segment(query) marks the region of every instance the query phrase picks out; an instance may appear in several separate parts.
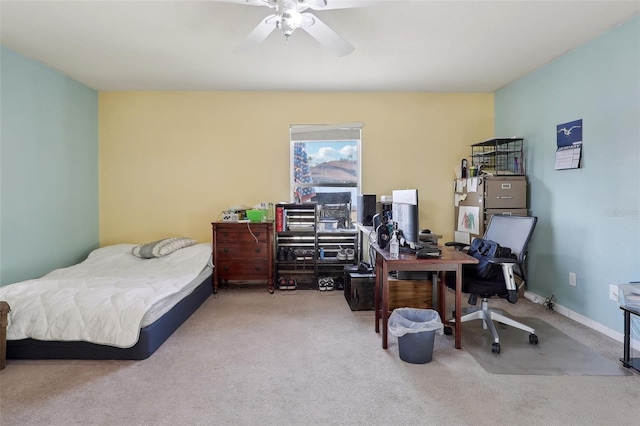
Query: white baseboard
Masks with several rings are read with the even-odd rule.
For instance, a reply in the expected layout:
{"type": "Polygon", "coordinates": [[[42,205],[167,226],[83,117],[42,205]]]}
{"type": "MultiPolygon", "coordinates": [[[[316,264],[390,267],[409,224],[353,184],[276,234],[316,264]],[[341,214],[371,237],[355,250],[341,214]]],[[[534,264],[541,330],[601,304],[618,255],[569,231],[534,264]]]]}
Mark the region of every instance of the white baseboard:
{"type": "MultiPolygon", "coordinates": [[[[554,310],[562,315],[616,340],[622,343],[624,339],[624,334],[614,330],[575,312],[561,305],[554,303],[554,310]]],[[[525,290],[524,297],[531,302],[543,305],[546,299],[543,297],[525,290]]],[[[631,344],[634,350],[640,350],[640,341],[632,339],[631,344]]],[[[622,313],[619,319],[623,320],[622,313]]]]}

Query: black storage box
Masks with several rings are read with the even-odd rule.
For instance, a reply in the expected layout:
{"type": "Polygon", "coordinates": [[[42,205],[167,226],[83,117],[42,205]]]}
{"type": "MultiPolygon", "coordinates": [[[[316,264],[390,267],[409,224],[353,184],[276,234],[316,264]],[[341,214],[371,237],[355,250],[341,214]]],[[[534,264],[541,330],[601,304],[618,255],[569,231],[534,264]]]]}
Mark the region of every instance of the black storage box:
{"type": "Polygon", "coordinates": [[[352,311],[375,310],[375,273],[365,273],[359,272],[357,267],[345,267],[345,282],[344,291],[345,297],[352,311]]]}

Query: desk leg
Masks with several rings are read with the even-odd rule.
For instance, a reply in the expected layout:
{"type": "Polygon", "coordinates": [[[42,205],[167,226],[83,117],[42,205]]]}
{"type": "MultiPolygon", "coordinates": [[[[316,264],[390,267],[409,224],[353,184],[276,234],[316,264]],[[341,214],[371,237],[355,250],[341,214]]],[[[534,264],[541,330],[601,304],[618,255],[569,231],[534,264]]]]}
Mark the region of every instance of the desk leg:
{"type": "Polygon", "coordinates": [[[381,308],[382,322],[382,348],[387,350],[388,344],[388,329],[389,307],[389,298],[388,267],[387,262],[383,259],[381,262],[381,288],[382,304],[381,308]]]}
{"type": "Polygon", "coordinates": [[[446,324],[446,289],[446,272],[440,272],[438,273],[434,273],[434,280],[436,276],[438,276],[437,281],[438,281],[437,290],[437,310],[443,323],[446,324]]]}
{"type": "Polygon", "coordinates": [[[626,366],[630,366],[631,350],[630,352],[631,340],[630,338],[631,334],[631,312],[624,310],[624,328],[623,351],[623,364],[626,366]]]}
{"type": "Polygon", "coordinates": [[[378,333],[380,332],[381,306],[381,291],[382,287],[381,283],[382,275],[382,269],[380,256],[376,255],[375,260],[375,280],[374,293],[375,303],[374,301],[375,309],[375,332],[378,333]]]}
{"type": "Polygon", "coordinates": [[[455,349],[462,349],[461,340],[461,331],[462,327],[461,320],[462,303],[461,305],[462,293],[462,264],[457,264],[456,278],[455,301],[455,349]]]}

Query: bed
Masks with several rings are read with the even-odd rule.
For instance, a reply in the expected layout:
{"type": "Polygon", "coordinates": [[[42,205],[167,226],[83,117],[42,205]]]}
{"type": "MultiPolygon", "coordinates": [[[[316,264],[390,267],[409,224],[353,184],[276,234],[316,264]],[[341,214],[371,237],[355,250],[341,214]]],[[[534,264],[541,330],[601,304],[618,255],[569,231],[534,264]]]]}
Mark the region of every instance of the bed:
{"type": "Polygon", "coordinates": [[[53,271],[40,278],[0,287],[0,299],[8,302],[11,308],[7,330],[7,359],[100,359],[143,360],[153,354],[166,340],[213,292],[211,278],[213,269],[210,244],[175,238],[158,241],[144,245],[118,244],[95,249],[82,263],[53,271]]]}

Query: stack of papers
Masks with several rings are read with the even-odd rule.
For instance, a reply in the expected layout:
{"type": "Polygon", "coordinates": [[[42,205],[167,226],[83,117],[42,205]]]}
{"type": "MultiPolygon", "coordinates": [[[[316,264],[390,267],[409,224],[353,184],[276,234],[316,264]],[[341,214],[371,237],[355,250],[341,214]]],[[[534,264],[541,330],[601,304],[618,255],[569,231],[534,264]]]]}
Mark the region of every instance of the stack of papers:
{"type": "Polygon", "coordinates": [[[628,308],[636,310],[640,310],[640,284],[632,283],[628,284],[619,285],[618,300],[620,307],[628,308]]]}

